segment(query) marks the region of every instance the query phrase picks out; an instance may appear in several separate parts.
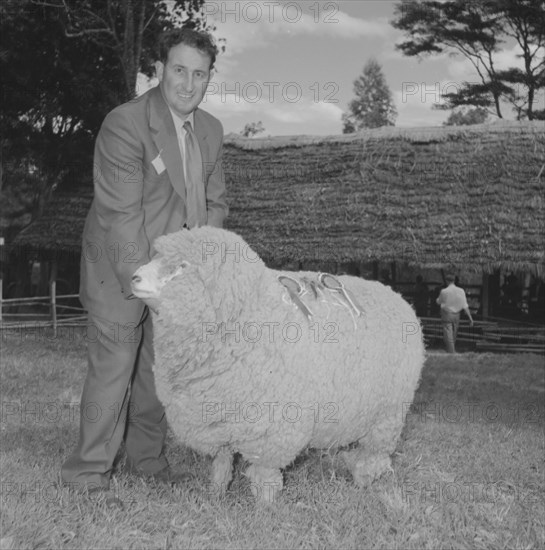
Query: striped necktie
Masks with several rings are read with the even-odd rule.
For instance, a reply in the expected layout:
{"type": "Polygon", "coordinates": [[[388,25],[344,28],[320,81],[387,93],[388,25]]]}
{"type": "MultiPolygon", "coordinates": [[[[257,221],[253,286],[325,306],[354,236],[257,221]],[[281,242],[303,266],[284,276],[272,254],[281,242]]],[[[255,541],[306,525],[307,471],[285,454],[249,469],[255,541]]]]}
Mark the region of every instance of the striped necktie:
{"type": "Polygon", "coordinates": [[[183,126],[186,132],[185,139],[186,184],[186,208],[187,226],[190,228],[206,225],[207,221],[207,215],[205,191],[202,164],[202,157],[199,145],[196,136],[193,131],[190,122],[186,121],[183,126]]]}

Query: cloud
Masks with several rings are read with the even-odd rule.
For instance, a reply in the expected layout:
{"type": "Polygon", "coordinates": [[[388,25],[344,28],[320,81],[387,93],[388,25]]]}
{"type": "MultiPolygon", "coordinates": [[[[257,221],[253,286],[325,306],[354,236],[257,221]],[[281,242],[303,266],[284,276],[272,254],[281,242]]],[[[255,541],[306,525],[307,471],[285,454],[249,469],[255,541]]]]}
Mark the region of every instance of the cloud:
{"type": "MultiPolygon", "coordinates": [[[[448,113],[440,110],[433,109],[433,105],[438,102],[439,96],[435,87],[431,87],[427,86],[422,89],[421,84],[412,84],[392,93],[398,113],[398,117],[396,121],[396,126],[403,127],[432,126],[439,126],[448,117],[448,113]]],[[[440,89],[440,85],[436,88],[440,89]]]]}
{"type": "Polygon", "coordinates": [[[279,102],[271,105],[266,111],[271,118],[289,124],[315,122],[319,118],[322,123],[328,125],[340,123],[342,111],[337,105],[331,103],[319,102],[315,102],[306,97],[297,103],[279,102]]]}
{"type": "Polygon", "coordinates": [[[256,112],[256,105],[246,100],[241,94],[233,93],[221,93],[221,90],[210,85],[204,97],[200,107],[214,114],[221,113],[221,118],[228,117],[237,117],[242,114],[251,113],[256,112]]]}
{"type": "MultiPolygon", "coordinates": [[[[273,86],[266,82],[255,81],[242,85],[238,83],[211,82],[204,99],[203,104],[224,109],[224,112],[246,112],[254,110],[268,110],[277,108],[297,118],[307,109],[313,112],[308,116],[315,116],[319,113],[323,116],[338,115],[342,112],[335,99],[327,100],[325,96],[314,96],[312,90],[308,90],[296,83],[291,83],[290,87],[273,86]]],[[[284,119],[283,114],[278,114],[275,118],[284,119]]]]}
{"type": "Polygon", "coordinates": [[[340,129],[341,109],[333,103],[324,103],[326,99],[338,100],[343,93],[334,79],[340,80],[338,66],[332,76],[321,68],[319,58],[304,67],[296,67],[309,55],[308,46],[316,43],[316,51],[326,48],[330,51],[341,45],[350,50],[351,41],[361,45],[369,40],[380,44],[396,32],[385,17],[357,17],[342,11],[338,2],[234,1],[205,2],[204,12],[208,23],[216,26],[215,37],[226,39],[226,51],[218,57],[216,64],[219,92],[228,91],[223,98],[209,96],[204,107],[223,119],[233,119],[237,113],[244,113],[243,117],[254,115],[258,119],[265,118],[293,127],[297,121],[306,123],[320,117],[319,124],[327,120],[340,129]],[[293,58],[283,59],[289,46],[293,51],[293,58]],[[302,90],[295,103],[285,100],[298,95],[297,86],[302,90]],[[300,61],[295,60],[298,48],[304,48],[300,61]],[[231,92],[238,88],[239,102],[231,92]],[[267,81],[277,81],[274,90],[267,81]],[[258,95],[256,103],[251,102],[258,95]]]}
{"type": "MultiPolygon", "coordinates": [[[[494,66],[497,71],[504,70],[515,67],[524,70],[524,60],[522,57],[523,51],[517,43],[510,48],[503,49],[493,54],[494,66]]],[[[454,77],[457,81],[461,82],[465,80],[477,82],[481,81],[470,61],[464,58],[459,58],[455,60],[451,60],[448,66],[448,71],[450,75],[454,77]]],[[[541,48],[541,60],[545,55],[545,48],[541,48]]],[[[536,55],[535,59],[539,59],[540,55],[536,55]]]]}
{"type": "Polygon", "coordinates": [[[303,3],[272,1],[239,1],[228,0],[217,2],[205,1],[204,10],[206,22],[217,27],[216,35],[227,40],[226,58],[235,55],[249,48],[255,49],[267,46],[273,37],[304,35],[325,36],[348,40],[369,37],[386,37],[391,35],[393,31],[386,18],[380,18],[370,21],[352,16],[340,10],[336,2],[325,3],[321,2],[307,3],[303,9],[303,3]]]}
{"type": "Polygon", "coordinates": [[[230,93],[224,94],[216,90],[217,93],[207,95],[200,106],[223,121],[226,133],[240,131],[246,122],[262,121],[268,134],[277,135],[284,135],[305,133],[304,128],[312,128],[308,133],[326,134],[340,133],[342,109],[335,103],[330,103],[322,100],[316,101],[312,94],[306,94],[299,97],[287,95],[279,93],[267,95],[264,90],[260,98],[256,100],[256,95],[247,96],[230,93]]]}

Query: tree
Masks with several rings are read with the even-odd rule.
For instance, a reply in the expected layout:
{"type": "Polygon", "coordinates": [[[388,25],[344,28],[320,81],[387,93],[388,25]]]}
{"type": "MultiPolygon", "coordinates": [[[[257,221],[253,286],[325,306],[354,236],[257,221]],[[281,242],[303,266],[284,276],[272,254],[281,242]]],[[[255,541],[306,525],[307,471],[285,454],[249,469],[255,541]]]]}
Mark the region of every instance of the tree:
{"type": "MultiPolygon", "coordinates": [[[[55,13],[24,1],[20,3],[2,3],[0,29],[2,36],[2,49],[0,55],[2,109],[0,119],[3,128],[2,139],[3,187],[8,194],[13,187],[28,189],[24,202],[31,205],[33,215],[39,214],[53,189],[59,184],[79,157],[85,163],[86,152],[92,150],[91,122],[96,115],[96,111],[108,108],[104,101],[109,95],[94,97],[98,90],[105,90],[110,80],[94,82],[87,76],[99,62],[98,53],[85,45],[75,48],[70,47],[55,13]]],[[[109,75],[104,67],[97,79],[109,75]]]]}
{"type": "Polygon", "coordinates": [[[245,137],[253,137],[259,133],[266,131],[263,125],[261,120],[260,122],[254,123],[256,122],[247,123],[244,128],[240,133],[245,137]]]}
{"type": "Polygon", "coordinates": [[[545,2],[533,0],[498,0],[496,10],[504,14],[506,23],[505,34],[515,40],[522,51],[521,57],[524,65],[524,69],[512,68],[499,72],[499,77],[515,87],[512,103],[518,119],[524,118],[533,119],[545,119],[545,109],[536,110],[534,106],[536,101],[536,92],[540,89],[545,89],[545,2]],[[519,87],[527,90],[526,95],[518,92],[519,87]]]}
{"type": "Polygon", "coordinates": [[[393,126],[397,115],[391,92],[387,84],[380,65],[376,60],[372,59],[367,62],[360,77],[354,81],[354,92],[356,96],[349,104],[349,112],[342,115],[343,126],[343,133],[351,133],[366,128],[375,128],[383,126],[393,126]]]}
{"type": "Polygon", "coordinates": [[[200,30],[214,31],[215,27],[207,25],[203,10],[205,0],[174,0],[167,2],[160,0],[34,0],[33,4],[58,11],[66,37],[77,39],[92,43],[106,53],[117,63],[124,86],[124,100],[131,99],[135,94],[138,71],[151,76],[153,70],[152,65],[155,60],[155,44],[158,34],[163,30],[184,25],[200,30]]]}
{"type": "Polygon", "coordinates": [[[496,0],[490,1],[460,0],[405,0],[395,6],[395,18],[391,24],[396,28],[405,31],[408,38],[396,46],[407,56],[422,56],[446,53],[463,56],[471,62],[481,82],[477,83],[462,82],[458,91],[442,95],[446,102],[441,108],[448,109],[467,105],[492,109],[498,117],[503,118],[501,100],[509,102],[517,113],[518,118],[534,119],[535,93],[545,86],[545,2],[533,0],[496,0]],[[507,37],[515,40],[522,52],[523,68],[498,69],[498,55],[507,37]]]}
{"type": "Polygon", "coordinates": [[[468,109],[461,108],[453,110],[446,121],[442,124],[446,126],[451,125],[459,126],[462,125],[467,125],[480,124],[485,122],[488,116],[487,110],[480,107],[468,109]]]}

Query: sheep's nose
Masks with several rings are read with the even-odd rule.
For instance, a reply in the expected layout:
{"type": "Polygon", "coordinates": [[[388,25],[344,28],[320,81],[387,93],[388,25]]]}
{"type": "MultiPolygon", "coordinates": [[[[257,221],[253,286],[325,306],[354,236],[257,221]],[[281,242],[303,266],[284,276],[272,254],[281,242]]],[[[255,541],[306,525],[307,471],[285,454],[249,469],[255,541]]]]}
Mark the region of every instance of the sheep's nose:
{"type": "Polygon", "coordinates": [[[132,282],[137,283],[141,282],[141,278],[140,276],[135,274],[135,275],[132,276],[132,282]]]}

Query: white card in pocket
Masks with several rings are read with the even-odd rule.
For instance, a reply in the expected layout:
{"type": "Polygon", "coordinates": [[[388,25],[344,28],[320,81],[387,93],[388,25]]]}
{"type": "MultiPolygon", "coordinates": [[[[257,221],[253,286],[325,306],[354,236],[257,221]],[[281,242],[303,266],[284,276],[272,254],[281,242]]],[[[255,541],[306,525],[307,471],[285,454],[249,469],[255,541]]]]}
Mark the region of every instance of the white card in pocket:
{"type": "Polygon", "coordinates": [[[162,159],[159,152],[159,154],[156,158],[152,160],[152,164],[156,171],[158,175],[162,174],[165,170],[166,168],[162,159]]]}

